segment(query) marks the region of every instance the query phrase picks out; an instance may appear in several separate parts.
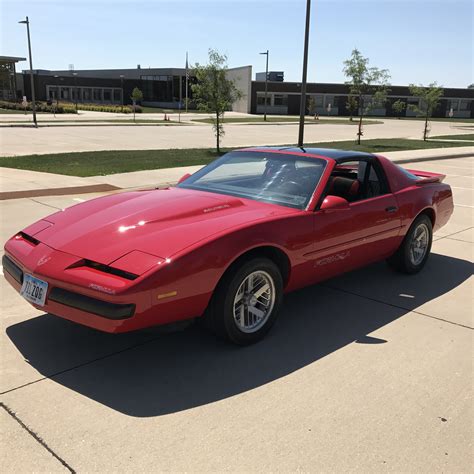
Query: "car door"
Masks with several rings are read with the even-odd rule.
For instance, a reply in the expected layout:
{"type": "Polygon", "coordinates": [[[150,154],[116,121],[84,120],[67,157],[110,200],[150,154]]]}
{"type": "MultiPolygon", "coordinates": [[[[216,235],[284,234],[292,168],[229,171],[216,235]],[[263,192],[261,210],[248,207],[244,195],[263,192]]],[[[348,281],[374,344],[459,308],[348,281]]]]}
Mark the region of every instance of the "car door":
{"type": "MultiPolygon", "coordinates": [[[[337,162],[340,170],[351,169],[350,177],[356,186],[350,186],[357,189],[356,193],[352,196],[339,193],[340,197],[349,198],[349,205],[345,209],[329,211],[318,209],[314,212],[314,248],[312,256],[314,269],[317,280],[328,278],[338,274],[388,257],[396,250],[399,240],[398,236],[401,224],[398,206],[396,199],[390,190],[382,168],[375,157],[365,157],[358,160],[353,159],[337,162]]],[[[329,195],[334,192],[329,185],[325,195],[329,195]]],[[[338,176],[332,176],[332,180],[338,176]]]]}

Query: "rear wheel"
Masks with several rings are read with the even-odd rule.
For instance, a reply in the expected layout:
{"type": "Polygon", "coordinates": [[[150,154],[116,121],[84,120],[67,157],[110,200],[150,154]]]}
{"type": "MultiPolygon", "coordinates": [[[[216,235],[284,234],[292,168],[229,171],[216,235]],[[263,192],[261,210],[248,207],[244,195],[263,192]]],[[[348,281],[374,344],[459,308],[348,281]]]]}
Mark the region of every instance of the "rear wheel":
{"type": "Polygon", "coordinates": [[[262,339],[267,333],[275,322],[282,299],[283,287],[283,280],[277,265],[267,258],[256,258],[230,270],[223,278],[217,288],[205,316],[207,325],[218,335],[240,345],[246,345],[254,343],[262,339]]]}
{"type": "Polygon", "coordinates": [[[428,259],[432,243],[432,223],[428,216],[423,214],[417,217],[410,228],[401,245],[395,254],[388,259],[388,264],[398,271],[409,274],[413,274],[419,272],[423,267],[428,259]]]}

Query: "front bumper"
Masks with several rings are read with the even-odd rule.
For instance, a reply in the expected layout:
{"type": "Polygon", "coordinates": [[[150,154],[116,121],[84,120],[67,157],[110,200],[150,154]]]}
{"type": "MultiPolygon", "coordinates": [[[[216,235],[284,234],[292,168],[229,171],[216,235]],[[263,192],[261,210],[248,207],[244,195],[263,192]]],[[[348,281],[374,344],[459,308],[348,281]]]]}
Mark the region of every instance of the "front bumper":
{"type": "MultiPolygon", "coordinates": [[[[136,309],[136,305],[132,303],[127,304],[111,302],[85,295],[70,289],[61,288],[57,283],[50,280],[42,275],[37,276],[48,282],[48,292],[45,306],[42,307],[32,304],[37,308],[58,316],[107,332],[121,332],[120,328],[126,320],[134,316],[136,309]]],[[[2,256],[2,262],[5,279],[19,292],[23,282],[23,276],[25,272],[32,274],[27,268],[24,269],[8,255],[2,256]]]]}

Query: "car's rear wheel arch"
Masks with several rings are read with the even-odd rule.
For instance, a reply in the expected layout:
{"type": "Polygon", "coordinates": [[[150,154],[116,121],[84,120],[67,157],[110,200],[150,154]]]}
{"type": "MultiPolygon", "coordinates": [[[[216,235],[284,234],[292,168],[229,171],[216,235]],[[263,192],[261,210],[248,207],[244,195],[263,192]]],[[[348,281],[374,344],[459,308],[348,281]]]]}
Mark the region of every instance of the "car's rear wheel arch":
{"type": "Polygon", "coordinates": [[[425,215],[430,219],[433,229],[435,226],[436,216],[435,212],[433,208],[426,208],[418,214],[414,220],[415,220],[421,215],[425,215]]]}

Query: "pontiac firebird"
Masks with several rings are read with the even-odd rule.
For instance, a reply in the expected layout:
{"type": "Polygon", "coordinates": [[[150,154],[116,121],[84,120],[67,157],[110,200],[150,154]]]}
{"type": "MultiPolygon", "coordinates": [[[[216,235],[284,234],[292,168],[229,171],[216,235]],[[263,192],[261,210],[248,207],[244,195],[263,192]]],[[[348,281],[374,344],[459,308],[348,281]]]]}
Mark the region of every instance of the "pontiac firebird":
{"type": "Polygon", "coordinates": [[[384,157],[365,153],[313,148],[263,148],[239,149],[226,154],[192,175],[185,175],[176,187],[118,193],[84,202],[41,219],[15,235],[6,243],[3,264],[5,278],[27,300],[38,309],[99,330],[116,333],[199,317],[218,335],[240,345],[257,342],[267,333],[275,321],[284,294],[365,265],[385,259],[396,270],[411,274],[422,270],[430,253],[433,232],[446,224],[454,208],[450,185],[442,183],[444,175],[403,169],[384,157]]]}

